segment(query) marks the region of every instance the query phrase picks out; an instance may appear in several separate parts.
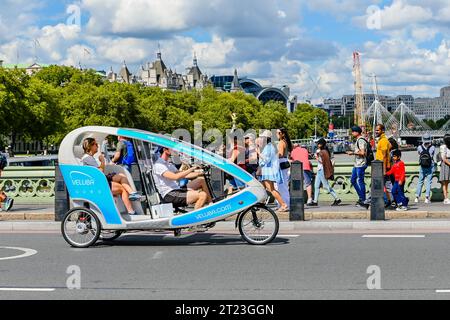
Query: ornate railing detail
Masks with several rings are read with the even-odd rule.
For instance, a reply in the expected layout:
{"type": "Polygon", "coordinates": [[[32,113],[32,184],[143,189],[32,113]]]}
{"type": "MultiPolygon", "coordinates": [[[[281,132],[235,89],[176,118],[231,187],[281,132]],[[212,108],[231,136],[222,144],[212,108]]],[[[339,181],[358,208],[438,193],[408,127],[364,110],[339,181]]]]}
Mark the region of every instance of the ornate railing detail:
{"type": "Polygon", "coordinates": [[[50,204],[54,203],[55,167],[7,167],[3,172],[0,181],[0,190],[5,192],[9,196],[14,198],[16,204],[50,204]]]}

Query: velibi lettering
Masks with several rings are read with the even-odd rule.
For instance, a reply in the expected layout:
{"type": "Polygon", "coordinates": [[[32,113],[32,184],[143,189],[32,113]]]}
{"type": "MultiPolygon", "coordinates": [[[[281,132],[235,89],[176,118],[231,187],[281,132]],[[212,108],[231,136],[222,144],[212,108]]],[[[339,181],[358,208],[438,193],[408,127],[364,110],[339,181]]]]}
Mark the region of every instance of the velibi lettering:
{"type": "Polygon", "coordinates": [[[227,205],[227,206],[220,207],[216,209],[212,210],[206,212],[201,214],[197,214],[196,217],[197,220],[201,220],[219,213],[225,212],[231,209],[232,208],[231,205],[227,205]]]}

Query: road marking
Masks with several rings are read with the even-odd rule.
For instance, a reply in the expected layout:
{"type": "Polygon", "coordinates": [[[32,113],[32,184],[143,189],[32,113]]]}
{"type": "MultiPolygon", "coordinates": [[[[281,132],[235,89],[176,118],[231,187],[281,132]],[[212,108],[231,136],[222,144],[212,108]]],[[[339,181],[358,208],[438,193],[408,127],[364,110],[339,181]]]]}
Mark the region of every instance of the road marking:
{"type": "Polygon", "coordinates": [[[160,259],[163,253],[162,251],[160,251],[156,252],[153,256],[152,259],[160,259]]]}
{"type": "Polygon", "coordinates": [[[51,292],[57,290],[54,288],[0,288],[0,291],[17,291],[34,292],[51,292]]]}
{"type": "Polygon", "coordinates": [[[23,251],[24,253],[19,255],[7,257],[4,257],[0,258],[0,261],[7,260],[18,259],[28,257],[36,254],[38,252],[35,250],[27,248],[11,247],[0,247],[0,249],[14,250],[23,251]]]}
{"type": "Polygon", "coordinates": [[[366,238],[425,238],[425,235],[364,235],[361,237],[366,238]]]}
{"type": "Polygon", "coordinates": [[[300,236],[301,235],[290,235],[278,234],[277,237],[293,238],[296,238],[300,236]]]}
{"type": "Polygon", "coordinates": [[[450,293],[450,290],[436,290],[436,293],[450,293]]]}

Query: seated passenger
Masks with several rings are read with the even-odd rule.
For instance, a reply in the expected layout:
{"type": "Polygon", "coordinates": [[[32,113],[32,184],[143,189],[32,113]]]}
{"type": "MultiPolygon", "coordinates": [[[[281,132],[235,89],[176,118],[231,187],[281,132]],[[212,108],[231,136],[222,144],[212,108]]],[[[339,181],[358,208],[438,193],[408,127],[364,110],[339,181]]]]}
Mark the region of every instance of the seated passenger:
{"type": "MultiPolygon", "coordinates": [[[[114,196],[121,196],[124,204],[129,214],[136,214],[130,201],[135,201],[140,199],[140,195],[136,192],[134,192],[129,184],[126,176],[122,174],[111,173],[106,175],[107,180],[114,196]]],[[[83,165],[91,166],[95,167],[104,172],[106,163],[105,157],[101,153],[98,160],[93,157],[99,151],[99,146],[95,139],[91,138],[86,138],[83,142],[83,148],[85,153],[81,160],[83,165]]]]}
{"type": "Polygon", "coordinates": [[[212,201],[212,199],[207,187],[205,179],[201,177],[204,173],[193,172],[199,167],[191,167],[190,169],[183,171],[178,171],[174,164],[169,161],[171,157],[171,150],[167,148],[160,148],[161,155],[154,165],[154,175],[156,187],[161,196],[166,203],[172,203],[175,208],[185,207],[190,204],[195,204],[195,209],[200,209],[212,201]],[[186,178],[193,181],[188,182],[187,189],[181,189],[177,182],[186,178]]]}

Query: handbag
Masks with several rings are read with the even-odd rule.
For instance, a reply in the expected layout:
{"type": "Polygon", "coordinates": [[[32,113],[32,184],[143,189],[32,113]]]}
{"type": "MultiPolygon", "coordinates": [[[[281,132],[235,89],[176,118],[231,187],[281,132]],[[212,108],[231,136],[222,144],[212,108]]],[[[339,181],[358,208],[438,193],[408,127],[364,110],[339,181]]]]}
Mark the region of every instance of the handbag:
{"type": "Polygon", "coordinates": [[[283,170],[289,169],[291,166],[290,162],[288,161],[280,163],[280,169],[283,170]]]}

